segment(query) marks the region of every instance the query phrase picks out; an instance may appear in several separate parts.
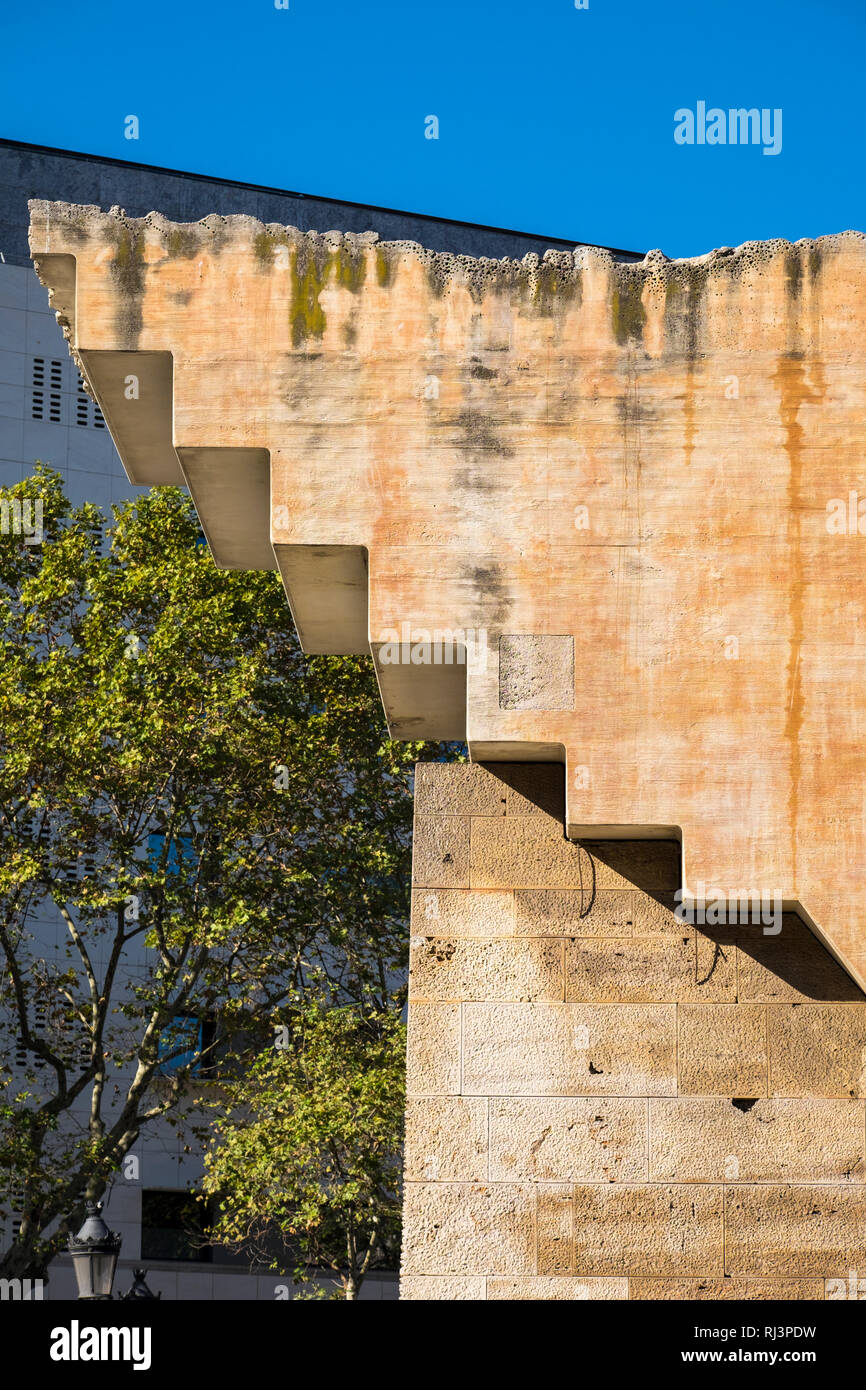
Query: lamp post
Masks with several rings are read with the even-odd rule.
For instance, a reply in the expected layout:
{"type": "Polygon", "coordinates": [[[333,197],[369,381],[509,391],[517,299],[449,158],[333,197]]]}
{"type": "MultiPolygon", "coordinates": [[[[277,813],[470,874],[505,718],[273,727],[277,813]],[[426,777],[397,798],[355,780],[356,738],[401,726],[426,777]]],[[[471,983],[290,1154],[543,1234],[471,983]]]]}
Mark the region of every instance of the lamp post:
{"type": "Polygon", "coordinates": [[[102,1202],[87,1200],[85,1205],[87,1213],[85,1221],[77,1235],[69,1237],[68,1249],[73,1261],[79,1300],[110,1300],[112,1296],[112,1287],[122,1238],[109,1230],[101,1216],[102,1202]]]}

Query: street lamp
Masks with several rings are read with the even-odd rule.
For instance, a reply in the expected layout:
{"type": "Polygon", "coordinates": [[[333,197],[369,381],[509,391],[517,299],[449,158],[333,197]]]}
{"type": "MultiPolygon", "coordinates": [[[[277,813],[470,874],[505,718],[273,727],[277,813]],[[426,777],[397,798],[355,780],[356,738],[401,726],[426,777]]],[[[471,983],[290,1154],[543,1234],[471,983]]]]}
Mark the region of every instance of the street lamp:
{"type": "Polygon", "coordinates": [[[102,1202],[87,1200],[85,1204],[87,1213],[85,1221],[77,1235],[69,1237],[68,1249],[73,1261],[79,1300],[111,1300],[112,1286],[122,1238],[109,1230],[101,1216],[102,1202]]]}

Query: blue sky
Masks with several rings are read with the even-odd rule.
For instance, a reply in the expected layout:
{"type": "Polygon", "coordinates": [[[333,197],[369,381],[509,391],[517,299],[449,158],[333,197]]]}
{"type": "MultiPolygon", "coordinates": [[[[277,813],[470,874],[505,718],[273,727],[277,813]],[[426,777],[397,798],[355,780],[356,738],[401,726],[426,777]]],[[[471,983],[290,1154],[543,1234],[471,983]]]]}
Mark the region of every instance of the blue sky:
{"type": "Polygon", "coordinates": [[[44,0],[5,13],[0,68],[0,133],[6,137],[297,190],[638,250],[659,246],[670,256],[691,255],[750,239],[808,236],[866,226],[863,108],[866,7],[862,0],[726,0],[722,3],[661,5],[635,0],[591,0],[579,11],[574,0],[451,0],[436,4],[423,0],[289,0],[285,11],[270,0],[135,5],[44,0]],[[739,107],[782,111],[782,152],[767,156],[760,145],[676,145],[673,113],[701,102],[724,111],[739,107]],[[139,116],[139,140],[124,139],[124,117],[139,116]],[[439,140],[425,139],[425,117],[438,116],[439,140]]]}

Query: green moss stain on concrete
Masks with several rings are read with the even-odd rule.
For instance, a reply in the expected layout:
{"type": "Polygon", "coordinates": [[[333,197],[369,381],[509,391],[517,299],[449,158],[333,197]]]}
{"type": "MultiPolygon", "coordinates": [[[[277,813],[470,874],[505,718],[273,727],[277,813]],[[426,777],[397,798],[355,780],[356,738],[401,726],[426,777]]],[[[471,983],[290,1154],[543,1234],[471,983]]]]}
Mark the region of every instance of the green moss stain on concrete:
{"type": "Polygon", "coordinates": [[[707,282],[707,267],[684,265],[671,270],[665,285],[664,331],[666,348],[681,353],[693,364],[699,354],[698,350],[703,310],[703,303],[707,282]]]}
{"type": "Polygon", "coordinates": [[[168,255],[173,258],[183,258],[188,259],[195,255],[198,248],[198,240],[194,232],[187,228],[181,227],[173,227],[167,238],[167,247],[168,255]]]}
{"type": "Polygon", "coordinates": [[[801,293],[803,278],[803,265],[799,250],[792,247],[785,255],[785,275],[787,283],[788,291],[792,298],[798,299],[801,293]]]}
{"type": "Polygon", "coordinates": [[[532,293],[532,304],[542,316],[552,317],[570,308],[578,309],[582,302],[582,281],[581,272],[549,262],[542,262],[539,266],[534,282],[532,293]]]}
{"type": "Polygon", "coordinates": [[[123,223],[117,223],[109,229],[108,234],[114,253],[110,268],[112,276],[118,289],[118,300],[117,327],[118,335],[129,348],[137,347],[143,323],[142,307],[146,270],[144,232],[123,223]]]}
{"type": "Polygon", "coordinates": [[[255,235],[253,242],[253,249],[256,262],[260,269],[272,269],[274,261],[273,253],[277,243],[274,237],[262,231],[255,235]]]}
{"type": "Polygon", "coordinates": [[[112,272],[123,293],[127,295],[141,295],[144,287],[145,263],[143,234],[126,225],[119,224],[113,237],[114,253],[112,272]]]}
{"type": "Polygon", "coordinates": [[[329,272],[333,273],[336,283],[354,293],[359,292],[363,285],[366,274],[366,257],[363,250],[344,245],[330,255],[328,266],[329,272]]]}
{"type": "Polygon", "coordinates": [[[322,338],[326,324],[326,316],[318,298],[326,282],[326,261],[316,249],[304,242],[292,249],[289,268],[291,288],[290,317],[292,346],[297,348],[311,338],[322,338]]]}
{"type": "Polygon", "coordinates": [[[396,262],[392,257],[386,254],[382,247],[376,246],[376,275],[379,286],[383,288],[389,288],[393,281],[396,267],[396,262]]]}
{"type": "Polygon", "coordinates": [[[641,342],[646,315],[642,299],[643,279],[635,275],[617,269],[615,276],[611,304],[611,312],[613,331],[618,344],[624,346],[630,341],[641,342]]]}
{"type": "Polygon", "coordinates": [[[435,253],[424,263],[425,276],[430,292],[434,298],[441,298],[444,294],[449,282],[449,264],[445,257],[441,257],[435,253]]]}

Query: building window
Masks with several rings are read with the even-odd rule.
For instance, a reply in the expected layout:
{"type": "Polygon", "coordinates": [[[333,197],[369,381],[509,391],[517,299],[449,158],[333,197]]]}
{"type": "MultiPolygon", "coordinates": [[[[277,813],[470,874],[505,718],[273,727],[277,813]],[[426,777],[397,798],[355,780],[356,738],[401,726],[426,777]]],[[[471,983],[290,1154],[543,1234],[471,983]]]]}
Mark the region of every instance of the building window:
{"type": "Polygon", "coordinates": [[[61,424],[62,395],[62,364],[61,360],[37,357],[33,358],[32,376],[31,419],[61,424]]]}
{"type": "Polygon", "coordinates": [[[146,1189],[142,1191],[141,1238],[141,1261],[192,1261],[203,1263],[212,1263],[212,1250],[203,1237],[208,1218],[207,1208],[189,1192],[176,1190],[146,1189]]]}

